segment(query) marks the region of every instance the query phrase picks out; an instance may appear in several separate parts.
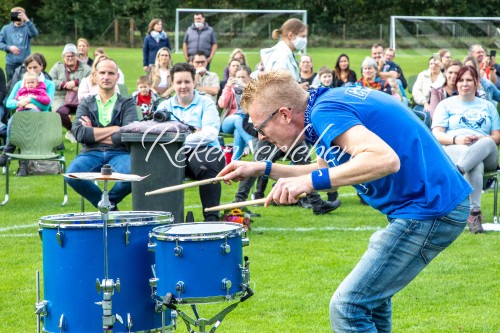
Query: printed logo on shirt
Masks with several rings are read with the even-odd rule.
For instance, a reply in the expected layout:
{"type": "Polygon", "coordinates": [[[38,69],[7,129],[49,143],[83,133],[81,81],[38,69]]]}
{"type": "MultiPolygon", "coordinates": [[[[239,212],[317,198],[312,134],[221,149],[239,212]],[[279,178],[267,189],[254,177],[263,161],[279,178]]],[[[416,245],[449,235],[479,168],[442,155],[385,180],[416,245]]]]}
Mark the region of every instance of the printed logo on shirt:
{"type": "Polygon", "coordinates": [[[482,127],[486,122],[487,115],[482,112],[469,112],[466,114],[459,115],[460,119],[459,120],[459,124],[462,124],[467,127],[474,129],[478,129],[482,127]]]}
{"type": "Polygon", "coordinates": [[[363,100],[365,100],[366,99],[368,95],[372,90],[364,87],[362,86],[354,86],[345,90],[345,94],[351,95],[351,96],[359,98],[363,100]]]}

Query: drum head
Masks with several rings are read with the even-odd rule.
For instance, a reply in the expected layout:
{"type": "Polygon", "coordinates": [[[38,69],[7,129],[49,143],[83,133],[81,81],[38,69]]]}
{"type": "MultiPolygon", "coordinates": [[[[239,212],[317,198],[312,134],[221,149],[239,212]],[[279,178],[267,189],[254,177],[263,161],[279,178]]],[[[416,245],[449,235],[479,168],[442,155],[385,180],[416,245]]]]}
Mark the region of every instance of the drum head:
{"type": "MultiPolygon", "coordinates": [[[[41,217],[39,220],[40,227],[55,228],[77,229],[88,228],[103,228],[103,222],[101,213],[97,212],[91,212],[93,213],[60,214],[41,217]]],[[[109,212],[107,221],[108,227],[114,227],[128,225],[135,226],[155,224],[159,224],[172,223],[174,219],[172,213],[157,211],[139,211],[127,212],[117,211],[115,212],[109,212]]]]}
{"type": "Polygon", "coordinates": [[[229,238],[238,236],[242,234],[244,230],[243,226],[240,224],[228,222],[200,222],[198,223],[186,223],[157,227],[153,229],[153,236],[160,240],[168,240],[173,241],[177,240],[186,241],[190,240],[195,241],[229,238]]]}

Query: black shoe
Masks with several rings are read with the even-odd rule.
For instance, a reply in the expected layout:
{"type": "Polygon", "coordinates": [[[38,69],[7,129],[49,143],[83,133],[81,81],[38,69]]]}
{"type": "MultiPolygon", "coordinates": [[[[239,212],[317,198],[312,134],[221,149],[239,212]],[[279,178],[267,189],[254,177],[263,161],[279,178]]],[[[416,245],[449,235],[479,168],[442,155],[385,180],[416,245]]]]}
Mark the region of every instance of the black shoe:
{"type": "Polygon", "coordinates": [[[22,177],[28,176],[28,161],[19,161],[19,168],[17,174],[17,176],[22,177]]]}
{"type": "Polygon", "coordinates": [[[8,156],[3,154],[1,155],[0,156],[0,166],[5,166],[8,159],[8,156]]]}
{"type": "Polygon", "coordinates": [[[212,215],[208,215],[204,216],[204,222],[214,222],[219,221],[221,220],[218,215],[216,215],[210,214],[212,215]]]}
{"type": "Polygon", "coordinates": [[[341,200],[335,200],[334,202],[326,201],[319,205],[313,206],[313,213],[316,215],[321,215],[326,214],[337,209],[337,208],[341,206],[342,203],[341,200]]]}
{"type": "Polygon", "coordinates": [[[298,206],[304,208],[308,209],[313,208],[313,205],[310,203],[309,202],[308,197],[304,197],[306,198],[300,198],[297,203],[298,206]]]}
{"type": "Polygon", "coordinates": [[[339,195],[338,191],[333,191],[335,192],[327,192],[327,199],[328,197],[327,201],[332,202],[336,201],[337,200],[339,195]]]}

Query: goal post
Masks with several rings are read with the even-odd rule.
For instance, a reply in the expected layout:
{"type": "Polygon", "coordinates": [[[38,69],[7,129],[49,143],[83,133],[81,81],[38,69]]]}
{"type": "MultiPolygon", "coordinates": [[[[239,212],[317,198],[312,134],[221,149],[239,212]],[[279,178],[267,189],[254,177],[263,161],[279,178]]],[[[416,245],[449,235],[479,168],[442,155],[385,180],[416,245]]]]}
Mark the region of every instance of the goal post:
{"type": "Polygon", "coordinates": [[[218,42],[219,48],[244,48],[246,53],[248,49],[258,49],[273,45],[277,42],[272,41],[271,35],[273,30],[279,28],[288,18],[299,18],[307,25],[307,10],[261,10],[239,9],[198,9],[176,8],[175,36],[175,53],[182,53],[182,45],[185,33],[188,28],[193,22],[193,17],[194,13],[202,13],[205,15],[207,22],[214,30],[218,42]]]}
{"type": "Polygon", "coordinates": [[[457,17],[435,16],[391,16],[390,27],[390,46],[395,49],[398,48],[421,49],[439,49],[443,48],[452,49],[462,49],[474,44],[480,44],[488,48],[493,48],[500,47],[500,17],[457,17]]]}

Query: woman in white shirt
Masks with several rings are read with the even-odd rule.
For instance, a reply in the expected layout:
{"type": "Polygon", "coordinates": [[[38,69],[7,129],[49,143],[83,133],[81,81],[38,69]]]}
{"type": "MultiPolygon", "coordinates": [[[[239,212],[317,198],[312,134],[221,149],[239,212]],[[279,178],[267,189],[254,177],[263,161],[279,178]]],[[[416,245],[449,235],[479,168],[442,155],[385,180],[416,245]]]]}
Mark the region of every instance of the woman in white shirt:
{"type": "Polygon", "coordinates": [[[441,70],[441,63],[439,58],[432,56],[434,57],[429,58],[429,68],[425,70],[418,74],[416,81],[413,87],[412,94],[415,104],[414,110],[420,111],[431,112],[430,103],[430,97],[431,85],[433,84],[436,86],[441,86],[445,83],[445,78],[441,70]]]}
{"type": "Polygon", "coordinates": [[[152,89],[154,91],[162,98],[168,99],[174,90],[170,73],[171,68],[172,64],[172,58],[171,51],[166,47],[162,47],[157,53],[155,61],[155,65],[151,67],[151,71],[149,75],[152,89]]]}

